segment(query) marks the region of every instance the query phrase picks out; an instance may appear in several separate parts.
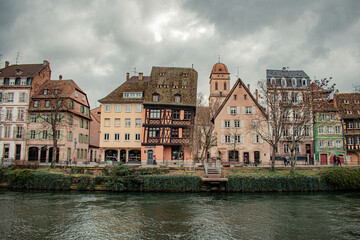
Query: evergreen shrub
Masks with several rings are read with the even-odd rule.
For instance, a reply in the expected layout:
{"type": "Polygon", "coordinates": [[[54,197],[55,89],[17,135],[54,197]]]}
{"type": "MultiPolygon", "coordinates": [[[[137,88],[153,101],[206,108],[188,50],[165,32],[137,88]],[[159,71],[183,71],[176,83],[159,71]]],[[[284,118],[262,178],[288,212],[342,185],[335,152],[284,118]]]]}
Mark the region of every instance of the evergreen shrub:
{"type": "Polygon", "coordinates": [[[146,176],[142,176],[143,182],[143,191],[168,192],[199,192],[202,184],[202,180],[201,177],[197,176],[175,175],[167,175],[163,176],[159,175],[150,175],[146,176]]]}
{"type": "Polygon", "coordinates": [[[335,166],[333,167],[325,168],[320,171],[320,176],[321,180],[327,183],[335,188],[339,190],[353,190],[360,189],[360,168],[358,167],[339,167],[335,166]]]}

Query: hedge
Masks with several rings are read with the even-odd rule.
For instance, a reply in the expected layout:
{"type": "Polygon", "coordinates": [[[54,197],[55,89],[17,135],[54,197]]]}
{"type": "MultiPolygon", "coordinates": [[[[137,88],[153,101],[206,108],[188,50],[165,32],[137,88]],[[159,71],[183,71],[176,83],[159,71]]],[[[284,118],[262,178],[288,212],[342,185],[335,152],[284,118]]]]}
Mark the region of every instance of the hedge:
{"type": "Polygon", "coordinates": [[[322,169],[320,173],[320,178],[321,180],[326,182],[333,187],[339,190],[356,190],[360,189],[360,168],[358,167],[329,167],[331,168],[322,169]]]}
{"type": "Polygon", "coordinates": [[[277,192],[286,191],[318,191],[331,190],[331,187],[325,182],[320,180],[319,177],[313,176],[289,175],[287,176],[274,176],[266,177],[262,176],[258,177],[248,176],[228,176],[228,181],[226,186],[226,190],[230,192],[270,192],[279,191],[277,192]]]}
{"type": "Polygon", "coordinates": [[[168,175],[164,176],[158,175],[152,176],[142,176],[143,182],[143,191],[167,192],[199,192],[202,184],[202,178],[198,176],[176,175],[168,175]]]}

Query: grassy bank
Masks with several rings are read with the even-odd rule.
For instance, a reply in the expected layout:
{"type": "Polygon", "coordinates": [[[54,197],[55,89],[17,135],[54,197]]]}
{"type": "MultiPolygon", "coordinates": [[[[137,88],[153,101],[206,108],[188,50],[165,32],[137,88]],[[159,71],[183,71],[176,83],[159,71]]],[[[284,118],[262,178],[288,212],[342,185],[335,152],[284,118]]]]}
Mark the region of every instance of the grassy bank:
{"type": "MultiPolygon", "coordinates": [[[[35,189],[58,190],[83,190],[92,191],[96,190],[117,191],[156,192],[196,192],[201,191],[203,183],[201,179],[203,170],[192,172],[186,172],[182,169],[154,168],[130,168],[123,165],[100,169],[70,168],[51,169],[47,168],[41,168],[36,170],[30,169],[0,168],[0,180],[1,186],[14,189],[35,189]]],[[[267,169],[248,168],[232,169],[227,169],[223,171],[223,177],[229,178],[226,187],[226,191],[231,192],[270,192],[293,191],[320,191],[343,190],[360,190],[360,167],[328,167],[328,168],[309,170],[299,170],[294,174],[290,174],[288,170],[278,170],[273,172],[267,169]]]]}

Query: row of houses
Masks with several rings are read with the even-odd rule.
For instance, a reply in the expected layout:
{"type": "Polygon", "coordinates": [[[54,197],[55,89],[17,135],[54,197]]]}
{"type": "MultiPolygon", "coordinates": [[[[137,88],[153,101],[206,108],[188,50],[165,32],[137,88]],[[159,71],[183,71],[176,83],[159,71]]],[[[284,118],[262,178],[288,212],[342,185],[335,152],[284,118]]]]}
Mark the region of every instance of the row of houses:
{"type": "MultiPolygon", "coordinates": [[[[209,103],[207,107],[197,107],[197,71],[192,68],[162,67],[153,67],[150,76],[144,76],[142,72],[135,76],[126,75],[126,80],[117,88],[99,101],[101,106],[91,110],[86,93],[72,80],[63,80],[61,76],[56,80],[51,80],[51,71],[49,62],[45,61],[41,64],[6,65],[0,72],[0,153],[3,159],[23,160],[45,162],[67,162],[71,161],[84,162],[116,161],[128,164],[146,165],[150,164],[171,165],[191,163],[205,155],[207,159],[220,159],[225,164],[270,163],[272,149],[260,133],[253,128],[255,124],[267,130],[270,122],[279,119],[270,119],[269,107],[261,101],[261,95],[256,88],[252,94],[250,87],[239,78],[231,88],[230,83],[230,74],[225,64],[219,62],[214,65],[210,74],[210,88],[209,103]],[[212,139],[204,154],[204,140],[205,132],[201,130],[199,119],[203,112],[207,112],[207,129],[211,129],[212,139]],[[57,141],[57,150],[52,148],[57,141]]],[[[321,108],[312,107],[311,120],[306,127],[304,137],[297,150],[298,160],[312,164],[332,164],[332,156],[336,155],[349,164],[359,164],[360,142],[360,93],[339,93],[332,93],[321,108]]],[[[290,99],[300,105],[312,82],[304,71],[266,70],[266,82],[268,89],[282,89],[281,97],[284,102],[290,99]]],[[[289,146],[284,137],[276,147],[276,160],[282,160],[289,155],[289,146]]],[[[285,128],[282,136],[290,135],[292,130],[285,128]]],[[[296,110],[291,113],[296,116],[296,110]]]]}

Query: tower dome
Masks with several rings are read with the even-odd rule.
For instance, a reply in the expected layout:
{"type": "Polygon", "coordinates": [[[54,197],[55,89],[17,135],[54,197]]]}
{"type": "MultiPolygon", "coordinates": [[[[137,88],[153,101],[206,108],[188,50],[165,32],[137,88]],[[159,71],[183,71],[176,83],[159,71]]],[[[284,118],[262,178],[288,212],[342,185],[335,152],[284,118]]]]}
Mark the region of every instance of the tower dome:
{"type": "Polygon", "coordinates": [[[213,67],[211,73],[212,74],[228,74],[228,70],[225,64],[218,62],[220,63],[216,63],[213,67]]]}

